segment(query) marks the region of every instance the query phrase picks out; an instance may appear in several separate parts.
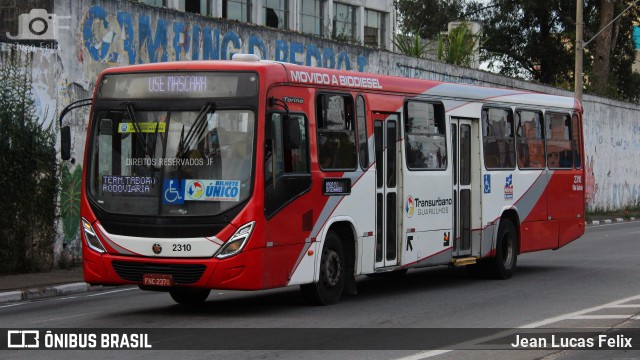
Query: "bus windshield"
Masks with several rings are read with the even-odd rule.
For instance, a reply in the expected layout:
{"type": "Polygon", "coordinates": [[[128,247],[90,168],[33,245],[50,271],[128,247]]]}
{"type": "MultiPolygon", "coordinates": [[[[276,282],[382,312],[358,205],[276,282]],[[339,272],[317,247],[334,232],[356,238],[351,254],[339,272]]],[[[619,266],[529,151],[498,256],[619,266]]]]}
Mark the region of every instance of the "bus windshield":
{"type": "Polygon", "coordinates": [[[221,214],[247,199],[250,194],[254,151],[255,113],[245,109],[232,109],[216,110],[212,103],[205,104],[200,111],[173,111],[169,110],[147,111],[136,110],[130,102],[123,108],[96,111],[91,132],[91,144],[87,167],[87,194],[94,204],[109,213],[154,216],[207,216],[221,214]]]}

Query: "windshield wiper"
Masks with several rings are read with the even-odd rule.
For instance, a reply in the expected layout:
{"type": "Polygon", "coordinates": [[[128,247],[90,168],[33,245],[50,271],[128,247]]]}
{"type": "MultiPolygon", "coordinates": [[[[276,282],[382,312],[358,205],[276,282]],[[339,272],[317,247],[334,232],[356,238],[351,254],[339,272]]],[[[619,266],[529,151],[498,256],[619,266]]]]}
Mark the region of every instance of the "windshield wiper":
{"type": "Polygon", "coordinates": [[[177,152],[177,157],[182,158],[186,156],[186,152],[191,147],[189,146],[193,140],[198,138],[204,131],[206,127],[205,119],[207,114],[215,112],[215,104],[211,103],[206,103],[202,108],[192,126],[189,130],[185,137],[184,130],[184,125],[183,125],[177,152]]]}
{"type": "Polygon", "coordinates": [[[142,141],[141,137],[142,135],[140,126],[138,121],[136,117],[135,118],[134,108],[132,103],[125,103],[126,108],[130,119],[132,121],[135,133],[134,136],[137,140],[138,144],[143,150],[145,158],[148,154],[147,143],[142,141]]]}

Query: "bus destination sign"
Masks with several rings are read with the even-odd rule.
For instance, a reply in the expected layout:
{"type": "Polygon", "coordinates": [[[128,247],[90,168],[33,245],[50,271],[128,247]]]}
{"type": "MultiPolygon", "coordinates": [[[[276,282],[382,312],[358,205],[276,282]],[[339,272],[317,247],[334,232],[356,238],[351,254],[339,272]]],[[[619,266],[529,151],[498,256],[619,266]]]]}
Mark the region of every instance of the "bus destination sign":
{"type": "Polygon", "coordinates": [[[257,75],[253,73],[199,72],[157,72],[155,73],[107,74],[102,78],[98,95],[102,99],[145,99],[194,98],[214,98],[255,96],[257,92],[257,75]]]}

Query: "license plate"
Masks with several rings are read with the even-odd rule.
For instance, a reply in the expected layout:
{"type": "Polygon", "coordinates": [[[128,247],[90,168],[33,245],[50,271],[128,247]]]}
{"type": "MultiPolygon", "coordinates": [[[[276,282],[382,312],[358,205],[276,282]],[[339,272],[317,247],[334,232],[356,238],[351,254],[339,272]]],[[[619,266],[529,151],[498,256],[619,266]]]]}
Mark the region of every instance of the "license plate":
{"type": "Polygon", "coordinates": [[[154,286],[162,286],[166,287],[175,285],[173,280],[172,275],[160,274],[143,274],[143,285],[154,286]]]}

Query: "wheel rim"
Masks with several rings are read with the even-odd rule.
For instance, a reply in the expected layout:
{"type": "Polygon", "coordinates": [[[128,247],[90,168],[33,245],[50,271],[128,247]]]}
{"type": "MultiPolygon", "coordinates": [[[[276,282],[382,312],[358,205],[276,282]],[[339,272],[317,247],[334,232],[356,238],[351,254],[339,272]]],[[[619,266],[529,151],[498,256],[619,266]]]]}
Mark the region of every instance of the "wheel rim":
{"type": "Polygon", "coordinates": [[[510,267],[513,257],[513,242],[511,236],[508,235],[510,234],[505,234],[505,235],[502,242],[502,260],[505,267],[506,268],[510,267]]]}
{"type": "Polygon", "coordinates": [[[325,283],[331,287],[335,287],[339,284],[341,276],[341,263],[339,255],[333,250],[329,249],[325,254],[326,255],[324,263],[324,271],[323,271],[325,283]]]}

